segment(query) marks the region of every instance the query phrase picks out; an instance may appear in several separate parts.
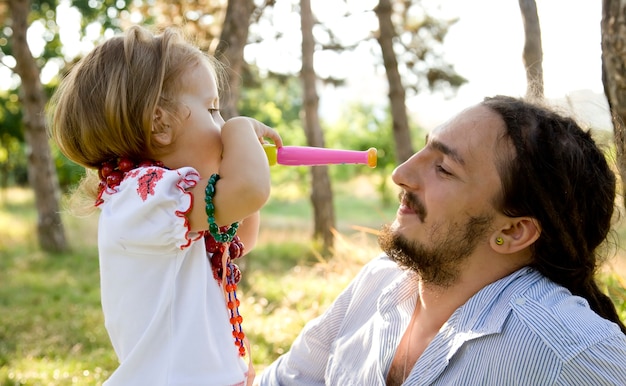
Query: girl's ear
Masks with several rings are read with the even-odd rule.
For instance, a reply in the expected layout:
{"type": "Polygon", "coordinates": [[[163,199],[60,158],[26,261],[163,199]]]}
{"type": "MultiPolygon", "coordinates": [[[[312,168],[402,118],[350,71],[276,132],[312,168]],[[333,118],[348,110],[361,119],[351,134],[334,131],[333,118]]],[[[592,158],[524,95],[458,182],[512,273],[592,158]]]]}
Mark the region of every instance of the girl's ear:
{"type": "Polygon", "coordinates": [[[541,229],[536,219],[529,217],[520,217],[518,218],[512,218],[508,226],[495,232],[490,242],[492,248],[500,253],[508,254],[517,252],[531,246],[539,237],[541,233],[541,229]]]}
{"type": "Polygon", "coordinates": [[[171,144],[173,140],[173,131],[168,118],[168,114],[159,107],[157,107],[154,114],[152,126],[152,137],[155,142],[161,146],[166,146],[171,144]]]}

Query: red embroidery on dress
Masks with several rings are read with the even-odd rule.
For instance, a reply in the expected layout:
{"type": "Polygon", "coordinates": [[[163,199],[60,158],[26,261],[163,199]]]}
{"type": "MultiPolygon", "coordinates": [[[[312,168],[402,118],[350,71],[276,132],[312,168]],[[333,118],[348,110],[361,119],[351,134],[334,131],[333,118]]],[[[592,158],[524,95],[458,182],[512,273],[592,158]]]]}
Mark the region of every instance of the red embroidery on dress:
{"type": "MultiPolygon", "coordinates": [[[[138,180],[137,192],[144,202],[149,195],[154,195],[154,190],[156,185],[158,181],[162,179],[165,169],[159,168],[148,168],[138,180]]],[[[136,177],[141,170],[141,168],[129,172],[129,177],[136,177]]]]}

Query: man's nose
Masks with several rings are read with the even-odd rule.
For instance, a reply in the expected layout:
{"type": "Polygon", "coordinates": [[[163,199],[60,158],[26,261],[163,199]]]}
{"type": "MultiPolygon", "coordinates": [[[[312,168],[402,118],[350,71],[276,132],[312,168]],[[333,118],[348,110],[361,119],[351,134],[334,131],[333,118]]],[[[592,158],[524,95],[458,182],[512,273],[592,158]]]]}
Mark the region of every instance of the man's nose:
{"type": "Polygon", "coordinates": [[[415,189],[419,185],[421,169],[421,159],[420,152],[416,153],[402,164],[396,167],[392,173],[392,179],[395,184],[408,190],[415,189]]]}

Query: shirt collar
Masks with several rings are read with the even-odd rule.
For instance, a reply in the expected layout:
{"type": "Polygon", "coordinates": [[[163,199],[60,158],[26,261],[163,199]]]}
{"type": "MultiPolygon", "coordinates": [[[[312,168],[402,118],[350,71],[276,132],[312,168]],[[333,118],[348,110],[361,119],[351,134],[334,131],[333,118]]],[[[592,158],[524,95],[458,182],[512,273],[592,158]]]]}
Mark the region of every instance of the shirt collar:
{"type": "MultiPolygon", "coordinates": [[[[524,290],[533,283],[541,279],[541,274],[529,267],[524,267],[507,276],[492,283],[481,289],[464,304],[456,310],[442,328],[451,327],[456,331],[466,331],[469,339],[488,334],[500,332],[505,321],[512,309],[512,302],[519,298],[524,290]]],[[[398,267],[401,272],[388,286],[383,289],[378,301],[378,308],[381,314],[385,314],[397,306],[410,300],[414,301],[419,286],[416,273],[412,271],[398,267]]]]}
{"type": "Polygon", "coordinates": [[[524,267],[507,276],[488,285],[479,291],[474,295],[463,305],[456,310],[447,322],[449,324],[454,324],[457,331],[470,331],[478,336],[487,334],[500,332],[503,326],[505,321],[512,309],[512,302],[520,298],[521,294],[533,283],[541,279],[541,274],[529,267],[524,267]]]}

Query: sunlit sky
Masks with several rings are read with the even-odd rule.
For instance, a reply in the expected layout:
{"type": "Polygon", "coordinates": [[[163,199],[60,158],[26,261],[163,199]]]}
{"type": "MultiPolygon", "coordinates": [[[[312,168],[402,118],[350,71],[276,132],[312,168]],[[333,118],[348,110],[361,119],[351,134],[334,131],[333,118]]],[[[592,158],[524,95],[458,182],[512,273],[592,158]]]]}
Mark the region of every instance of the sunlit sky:
{"type": "MultiPolygon", "coordinates": [[[[459,0],[447,0],[445,5],[461,16],[461,20],[450,32],[447,40],[448,54],[459,72],[468,74],[473,82],[482,84],[480,88],[524,91],[526,86],[523,66],[521,61],[523,45],[523,26],[517,1],[477,0],[470,2],[459,0]]],[[[543,65],[546,97],[557,97],[568,91],[588,88],[598,92],[602,91],[601,74],[601,2],[585,0],[537,0],[537,4],[541,30],[544,59],[543,65]]],[[[479,88],[473,84],[471,88],[479,88]]]]}
{"type": "MultiPolygon", "coordinates": [[[[406,102],[409,112],[424,126],[428,128],[441,122],[459,110],[489,95],[500,94],[523,96],[526,89],[526,80],[522,60],[524,34],[518,1],[488,0],[421,0],[432,5],[440,15],[459,18],[459,22],[450,29],[444,44],[444,54],[459,74],[470,81],[459,90],[455,98],[448,100],[439,95],[423,94],[406,102]]],[[[566,98],[584,89],[602,95],[600,28],[602,2],[595,0],[536,0],[542,34],[545,93],[547,98],[566,98]]],[[[331,75],[347,78],[347,86],[341,89],[329,88],[319,89],[322,115],[331,120],[341,113],[341,105],[356,100],[382,105],[387,104],[386,79],[381,71],[377,71],[369,49],[361,47],[353,53],[339,57],[333,54],[316,54],[316,68],[322,76],[331,75]]],[[[267,41],[262,44],[246,48],[246,58],[274,71],[289,70],[294,72],[299,70],[300,17],[291,13],[290,2],[278,0],[275,5],[273,24],[282,24],[281,28],[288,32],[286,38],[278,42],[267,41]]],[[[377,0],[315,0],[311,6],[319,19],[336,30],[354,31],[354,40],[362,39],[369,30],[362,26],[376,26],[375,15],[371,11],[377,0]],[[338,16],[343,7],[357,14],[350,24],[338,16]]],[[[70,22],[79,17],[77,13],[68,12],[66,7],[59,11],[65,18],[61,32],[67,54],[69,58],[78,51],[92,48],[71,38],[78,35],[76,23],[70,22]]],[[[34,54],[41,50],[42,44],[35,24],[29,32],[29,43],[34,54]]],[[[8,87],[7,69],[0,65],[0,88],[8,87]]],[[[605,101],[601,98],[584,102],[602,110],[605,101]]]]}
{"type": "MultiPolygon", "coordinates": [[[[426,95],[409,102],[409,108],[423,116],[425,121],[440,120],[450,113],[450,109],[457,110],[486,96],[500,93],[523,97],[526,91],[526,81],[522,58],[524,35],[518,1],[484,0],[448,0],[442,2],[450,12],[458,15],[461,21],[450,30],[446,43],[446,53],[458,72],[469,80],[469,84],[462,87],[456,99],[446,103],[426,95]],[[430,99],[435,106],[440,105],[440,115],[428,117],[426,112],[434,110],[428,103],[430,99]]],[[[576,94],[583,90],[589,90],[599,94],[603,93],[601,77],[601,1],[587,0],[536,0],[542,37],[545,97],[554,99],[569,98],[576,101],[576,94]]],[[[577,108],[594,111],[604,107],[597,104],[604,100],[601,96],[600,101],[587,99],[578,102],[577,108]]],[[[580,116],[583,120],[591,118],[580,116]]],[[[604,124],[610,121],[606,117],[604,124]]]]}
{"type": "MultiPolygon", "coordinates": [[[[522,58],[524,31],[518,1],[488,0],[433,0],[429,2],[440,6],[442,14],[459,17],[459,21],[449,31],[444,44],[445,57],[453,64],[458,73],[470,81],[459,90],[455,98],[446,101],[442,96],[425,93],[406,102],[409,112],[427,129],[441,123],[455,113],[487,96],[498,94],[522,96],[526,93],[526,78],[522,58]]],[[[536,0],[542,36],[545,95],[552,100],[568,98],[575,104],[583,123],[609,128],[610,120],[606,112],[606,101],[603,96],[601,76],[601,2],[588,0],[536,0]],[[592,99],[580,90],[587,90],[595,94],[592,99]]],[[[353,75],[349,87],[338,94],[334,92],[321,92],[321,105],[332,115],[331,107],[351,98],[360,98],[372,103],[382,100],[386,102],[386,81],[383,74],[376,75],[361,59],[355,58],[350,68],[353,75]],[[324,104],[325,97],[330,100],[324,104]]]]}

